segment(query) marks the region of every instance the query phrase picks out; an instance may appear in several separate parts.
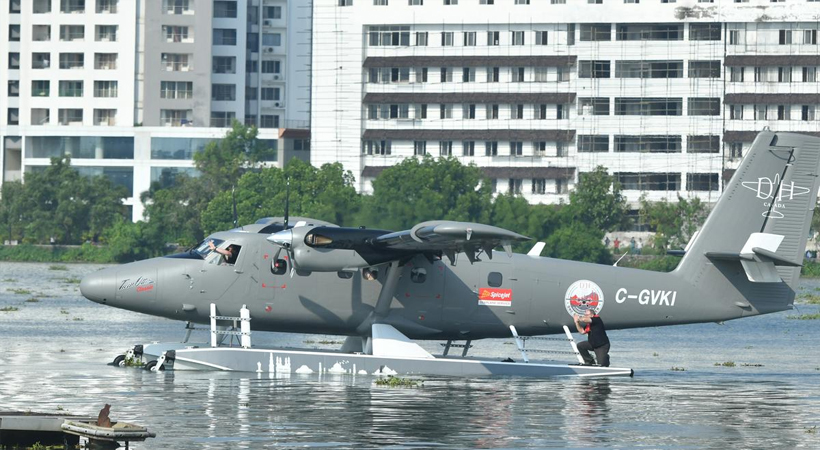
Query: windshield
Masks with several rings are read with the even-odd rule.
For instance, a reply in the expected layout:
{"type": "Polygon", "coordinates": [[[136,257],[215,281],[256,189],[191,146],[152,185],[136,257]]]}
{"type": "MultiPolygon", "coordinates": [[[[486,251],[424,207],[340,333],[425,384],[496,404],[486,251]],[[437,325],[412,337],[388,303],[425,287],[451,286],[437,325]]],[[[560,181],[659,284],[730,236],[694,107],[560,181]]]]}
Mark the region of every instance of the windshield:
{"type": "Polygon", "coordinates": [[[209,246],[209,242],[212,241],[216,247],[220,246],[224,241],[224,240],[212,238],[206,238],[190,251],[197,254],[204,259],[210,254],[213,253],[209,246]]]}

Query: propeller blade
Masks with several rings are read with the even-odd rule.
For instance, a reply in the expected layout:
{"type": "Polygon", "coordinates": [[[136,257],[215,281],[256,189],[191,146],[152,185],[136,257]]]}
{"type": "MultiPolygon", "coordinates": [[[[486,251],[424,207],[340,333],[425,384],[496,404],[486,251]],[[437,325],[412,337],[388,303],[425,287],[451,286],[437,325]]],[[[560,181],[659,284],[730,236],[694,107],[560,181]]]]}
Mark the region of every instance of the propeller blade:
{"type": "Polygon", "coordinates": [[[235,187],[233,184],[232,186],[231,193],[232,197],[233,215],[233,226],[237,228],[238,222],[237,208],[236,201],[235,191],[235,187]]]}

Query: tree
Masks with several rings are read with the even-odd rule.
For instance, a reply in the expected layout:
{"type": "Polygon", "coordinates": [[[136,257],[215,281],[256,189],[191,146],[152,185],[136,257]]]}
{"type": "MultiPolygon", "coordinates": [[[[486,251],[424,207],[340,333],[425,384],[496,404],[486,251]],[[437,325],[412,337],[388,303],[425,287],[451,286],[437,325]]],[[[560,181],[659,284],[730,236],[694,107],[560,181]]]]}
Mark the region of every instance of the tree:
{"type": "Polygon", "coordinates": [[[5,239],[22,241],[24,236],[24,225],[23,218],[28,210],[27,201],[22,182],[18,181],[4,183],[2,187],[2,193],[0,201],[0,221],[3,225],[0,235],[5,239]]]}
{"type": "Polygon", "coordinates": [[[121,263],[135,261],[162,255],[165,249],[165,243],[160,235],[154,232],[148,223],[141,221],[134,223],[127,219],[119,219],[106,229],[102,239],[108,246],[109,251],[114,260],[121,263]]]}
{"type": "Polygon", "coordinates": [[[574,221],[583,223],[595,229],[610,231],[624,225],[626,220],[628,207],[625,199],[621,192],[620,184],[611,176],[603,166],[598,166],[594,171],[581,174],[579,178],[579,182],[574,191],[570,193],[570,212],[574,221]]]}
{"type": "MultiPolygon", "coordinates": [[[[319,168],[314,167],[298,159],[292,159],[284,169],[272,168],[263,169],[257,172],[248,172],[240,178],[235,192],[237,208],[238,224],[252,223],[263,217],[280,216],[284,215],[286,196],[286,180],[290,180],[290,216],[305,216],[342,225],[352,225],[353,215],[359,210],[360,198],[353,186],[353,176],[349,171],[345,172],[340,163],[326,164],[319,168]]],[[[232,215],[233,203],[231,191],[223,191],[212,200],[202,214],[203,226],[207,233],[232,228],[233,219],[232,215]]]]}
{"type": "Polygon", "coordinates": [[[684,248],[695,232],[704,222],[709,212],[708,207],[699,198],[695,197],[689,200],[678,196],[678,203],[670,203],[666,201],[650,202],[643,196],[640,201],[640,215],[647,224],[656,231],[654,242],[655,246],[661,248],[684,248]]]}
{"type": "Polygon", "coordinates": [[[191,246],[205,238],[201,218],[202,213],[214,196],[211,186],[201,177],[189,177],[181,174],[176,180],[176,184],[169,188],[162,189],[156,184],[141,195],[141,200],[145,206],[144,216],[148,221],[149,226],[145,233],[149,234],[164,243],[175,243],[185,246],[191,246]]]}
{"type": "Polygon", "coordinates": [[[611,255],[601,242],[601,232],[586,225],[577,223],[564,225],[545,239],[545,248],[543,253],[547,256],[563,259],[590,262],[604,264],[612,264],[611,255]]]}
{"type": "Polygon", "coordinates": [[[503,228],[508,229],[532,238],[532,242],[519,243],[514,247],[518,251],[528,251],[534,242],[545,240],[560,226],[560,214],[561,206],[540,204],[531,206],[522,196],[500,195],[493,200],[490,224],[503,228]]]}
{"type": "Polygon", "coordinates": [[[480,169],[474,165],[464,165],[454,158],[434,158],[427,156],[423,158],[407,158],[400,163],[384,170],[373,182],[373,194],[365,200],[360,221],[370,221],[372,226],[395,230],[405,229],[425,220],[444,220],[467,221],[487,223],[490,217],[492,197],[489,184],[484,182],[484,176],[480,169]]]}
{"type": "Polygon", "coordinates": [[[222,139],[210,142],[202,151],[194,154],[195,167],[205,176],[206,184],[213,184],[214,192],[229,190],[245,172],[258,166],[259,162],[273,159],[276,153],[261,141],[257,139],[258,131],[256,127],[247,127],[234,119],[231,129],[222,139]]]}

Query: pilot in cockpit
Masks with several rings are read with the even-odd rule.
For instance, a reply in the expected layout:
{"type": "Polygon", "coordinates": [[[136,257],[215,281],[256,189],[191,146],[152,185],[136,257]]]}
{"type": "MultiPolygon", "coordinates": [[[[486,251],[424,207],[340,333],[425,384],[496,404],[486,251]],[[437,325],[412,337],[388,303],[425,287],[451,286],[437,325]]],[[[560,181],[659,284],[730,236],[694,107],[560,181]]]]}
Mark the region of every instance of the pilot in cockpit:
{"type": "Polygon", "coordinates": [[[227,247],[228,248],[223,249],[216,246],[213,241],[209,241],[208,245],[211,250],[221,255],[220,265],[233,265],[235,262],[238,255],[238,247],[232,244],[227,247]]]}

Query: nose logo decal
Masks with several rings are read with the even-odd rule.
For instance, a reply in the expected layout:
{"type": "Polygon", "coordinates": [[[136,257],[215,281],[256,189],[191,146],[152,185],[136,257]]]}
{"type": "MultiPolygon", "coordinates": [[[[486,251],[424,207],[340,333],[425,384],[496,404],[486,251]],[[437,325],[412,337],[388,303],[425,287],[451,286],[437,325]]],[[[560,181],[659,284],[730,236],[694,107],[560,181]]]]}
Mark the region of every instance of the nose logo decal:
{"type": "Polygon", "coordinates": [[[121,291],[133,288],[136,288],[136,292],[142,292],[151,291],[154,287],[155,282],[147,277],[139,277],[136,279],[124,279],[119,287],[118,286],[118,291],[121,291]]]}

